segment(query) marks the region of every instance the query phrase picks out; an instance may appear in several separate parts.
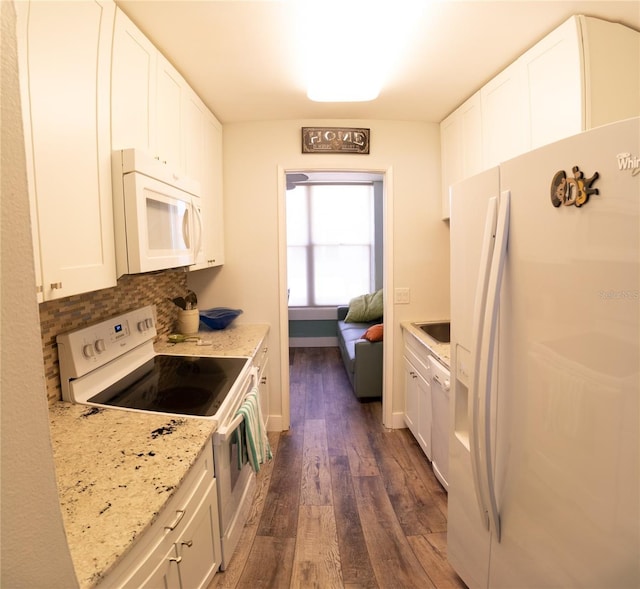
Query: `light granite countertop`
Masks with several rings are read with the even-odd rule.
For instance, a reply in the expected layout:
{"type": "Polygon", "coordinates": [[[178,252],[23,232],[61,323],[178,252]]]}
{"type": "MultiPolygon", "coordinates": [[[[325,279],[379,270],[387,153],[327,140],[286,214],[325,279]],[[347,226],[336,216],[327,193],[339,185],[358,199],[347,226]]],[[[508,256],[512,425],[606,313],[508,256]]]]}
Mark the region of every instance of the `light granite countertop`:
{"type": "MultiPolygon", "coordinates": [[[[60,504],[68,543],[80,587],[86,589],[95,585],[153,522],[167,501],[179,486],[218,424],[216,420],[134,412],[117,409],[103,409],[60,401],[50,408],[50,425],[60,504]]],[[[221,331],[204,331],[199,334],[202,339],[211,341],[213,345],[201,346],[188,342],[173,345],[162,341],[156,344],[156,352],[163,353],[208,356],[234,356],[253,357],[269,329],[268,325],[233,325],[221,331]]]]}
{"type": "Polygon", "coordinates": [[[404,329],[413,335],[422,344],[427,348],[435,358],[447,368],[450,369],[451,360],[450,357],[450,343],[439,343],[413,324],[417,322],[424,323],[427,321],[401,321],[401,328],[404,329]]]}
{"type": "Polygon", "coordinates": [[[270,327],[266,324],[237,324],[233,323],[223,330],[206,330],[198,332],[198,337],[206,342],[211,342],[211,345],[198,345],[193,340],[175,344],[169,342],[165,339],[154,344],[156,352],[160,353],[193,355],[230,356],[252,357],[257,353],[257,348],[268,332],[270,327]]]}

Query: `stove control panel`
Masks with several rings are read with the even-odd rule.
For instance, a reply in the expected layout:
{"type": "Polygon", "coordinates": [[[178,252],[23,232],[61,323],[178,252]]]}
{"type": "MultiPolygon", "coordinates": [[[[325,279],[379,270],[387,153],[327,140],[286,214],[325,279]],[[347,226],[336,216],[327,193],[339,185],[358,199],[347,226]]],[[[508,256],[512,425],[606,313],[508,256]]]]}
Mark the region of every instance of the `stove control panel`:
{"type": "Polygon", "coordinates": [[[154,339],[157,334],[155,306],[146,306],[95,324],[66,333],[57,336],[58,351],[60,362],[61,378],[67,379],[80,377],[128,352],[128,351],[154,339]]]}

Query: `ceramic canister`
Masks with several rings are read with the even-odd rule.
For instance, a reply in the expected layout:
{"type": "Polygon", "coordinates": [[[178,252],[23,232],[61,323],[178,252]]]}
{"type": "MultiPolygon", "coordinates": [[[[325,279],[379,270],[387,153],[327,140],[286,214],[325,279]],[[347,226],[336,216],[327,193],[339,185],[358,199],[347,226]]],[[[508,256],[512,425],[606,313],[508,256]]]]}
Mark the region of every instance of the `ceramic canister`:
{"type": "Polygon", "coordinates": [[[199,329],[199,313],[198,309],[192,309],[188,310],[178,310],[177,328],[176,331],[180,334],[187,335],[196,334],[199,329]]]}

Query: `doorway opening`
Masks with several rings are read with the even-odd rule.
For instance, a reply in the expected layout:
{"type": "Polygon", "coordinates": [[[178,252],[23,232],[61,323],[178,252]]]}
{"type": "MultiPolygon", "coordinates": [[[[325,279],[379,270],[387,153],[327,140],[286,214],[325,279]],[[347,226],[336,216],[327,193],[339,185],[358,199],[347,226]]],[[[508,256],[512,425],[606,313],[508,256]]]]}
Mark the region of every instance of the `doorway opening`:
{"type": "MultiPolygon", "coordinates": [[[[382,290],[385,284],[385,173],[373,171],[342,171],[288,170],[283,173],[286,179],[283,216],[286,228],[286,243],[281,251],[286,286],[285,291],[286,327],[288,335],[288,347],[338,347],[337,331],[338,307],[344,307],[355,297],[382,290]]],[[[383,414],[385,402],[383,393],[383,414]]]]}

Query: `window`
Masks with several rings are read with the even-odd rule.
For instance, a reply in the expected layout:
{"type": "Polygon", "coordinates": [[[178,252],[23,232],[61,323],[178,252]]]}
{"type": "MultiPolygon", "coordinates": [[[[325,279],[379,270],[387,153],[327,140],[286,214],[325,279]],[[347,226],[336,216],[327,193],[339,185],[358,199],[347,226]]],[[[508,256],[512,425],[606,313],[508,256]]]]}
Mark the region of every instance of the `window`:
{"type": "Polygon", "coordinates": [[[375,256],[374,237],[375,233],[374,192],[373,183],[361,184],[320,184],[298,185],[287,193],[287,240],[289,307],[333,306],[347,303],[353,297],[375,290],[375,256]]]}

